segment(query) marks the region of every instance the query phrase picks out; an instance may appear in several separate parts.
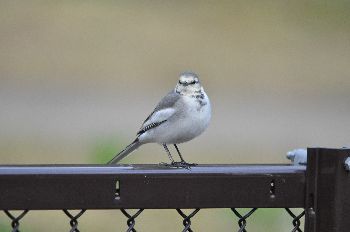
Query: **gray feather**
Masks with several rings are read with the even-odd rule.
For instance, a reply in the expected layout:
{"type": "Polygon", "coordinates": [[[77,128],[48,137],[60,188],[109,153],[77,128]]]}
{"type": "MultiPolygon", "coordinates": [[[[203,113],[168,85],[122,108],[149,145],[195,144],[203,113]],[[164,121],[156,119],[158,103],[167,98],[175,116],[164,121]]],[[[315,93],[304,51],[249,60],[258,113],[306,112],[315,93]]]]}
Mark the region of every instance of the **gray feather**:
{"type": "Polygon", "coordinates": [[[158,111],[163,109],[173,107],[178,100],[180,99],[181,95],[173,90],[172,90],[165,96],[161,99],[161,100],[157,105],[154,111],[158,111]]]}
{"type": "MultiPolygon", "coordinates": [[[[160,101],[152,112],[146,119],[143,123],[140,129],[137,134],[141,134],[148,125],[148,121],[156,112],[164,109],[173,107],[180,98],[182,96],[178,93],[177,93],[173,90],[172,90],[165,96],[160,101]]],[[[156,122],[159,123],[157,126],[161,124],[163,122],[156,122]]],[[[152,128],[154,128],[153,126],[152,128]]]]}
{"type": "Polygon", "coordinates": [[[139,147],[141,145],[142,145],[137,138],[129,145],[123,150],[119,153],[111,160],[106,164],[115,164],[117,163],[124,158],[129,154],[139,147]]]}

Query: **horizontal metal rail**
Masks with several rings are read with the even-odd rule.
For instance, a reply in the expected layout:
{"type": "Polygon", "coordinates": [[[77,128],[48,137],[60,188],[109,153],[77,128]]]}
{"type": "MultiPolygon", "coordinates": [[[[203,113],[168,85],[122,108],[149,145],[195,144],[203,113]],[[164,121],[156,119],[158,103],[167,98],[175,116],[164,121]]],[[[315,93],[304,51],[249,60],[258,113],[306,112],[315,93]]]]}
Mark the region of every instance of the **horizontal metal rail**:
{"type": "Polygon", "coordinates": [[[104,209],[138,208],[149,209],[184,208],[248,208],[252,207],[265,208],[305,208],[305,191],[306,182],[305,167],[301,166],[279,165],[199,165],[190,169],[172,168],[159,165],[120,165],[116,166],[94,165],[23,165],[19,166],[0,166],[0,209],[13,210],[104,209]]]}

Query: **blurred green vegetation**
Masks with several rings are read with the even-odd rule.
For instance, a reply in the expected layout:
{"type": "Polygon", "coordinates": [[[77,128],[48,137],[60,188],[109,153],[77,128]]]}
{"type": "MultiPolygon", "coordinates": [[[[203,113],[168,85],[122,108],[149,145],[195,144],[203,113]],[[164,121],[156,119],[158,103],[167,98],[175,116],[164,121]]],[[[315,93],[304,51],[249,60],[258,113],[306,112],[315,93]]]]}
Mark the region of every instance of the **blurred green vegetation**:
{"type": "Polygon", "coordinates": [[[91,141],[90,156],[91,163],[96,164],[105,164],[113,158],[116,154],[122,150],[125,143],[120,143],[121,139],[117,136],[107,136],[109,137],[97,138],[96,138],[91,141]]]}
{"type": "Polygon", "coordinates": [[[11,223],[7,223],[3,222],[5,223],[0,223],[0,231],[12,231],[10,229],[10,225],[9,224],[11,223]]]}

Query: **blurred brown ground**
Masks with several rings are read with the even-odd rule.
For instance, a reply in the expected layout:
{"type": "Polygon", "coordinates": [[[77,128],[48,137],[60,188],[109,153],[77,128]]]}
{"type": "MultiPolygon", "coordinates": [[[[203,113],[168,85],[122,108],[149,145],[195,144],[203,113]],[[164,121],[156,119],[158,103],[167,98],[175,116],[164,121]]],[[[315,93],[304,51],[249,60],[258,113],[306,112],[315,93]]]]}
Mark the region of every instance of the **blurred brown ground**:
{"type": "MultiPolygon", "coordinates": [[[[141,123],[162,96],[176,85],[178,73],[187,70],[197,72],[212,102],[213,116],[211,125],[201,137],[189,143],[181,145],[182,152],[190,162],[205,163],[277,163],[286,162],[285,155],[287,150],[310,146],[337,147],[350,145],[350,64],[350,2],[338,0],[332,1],[108,1],[0,1],[0,159],[2,164],[57,163],[103,163],[133,139],[141,123]]],[[[181,227],[180,217],[171,211],[147,211],[138,219],[137,226],[141,231],[179,231],[181,227]]],[[[83,216],[81,224],[82,231],[121,230],[126,226],[121,214],[114,211],[92,211],[83,216]]],[[[237,224],[228,210],[207,210],[200,213],[193,223],[195,231],[229,231],[237,224]]],[[[68,229],[68,220],[58,212],[34,212],[23,220],[23,227],[31,231],[45,231],[45,224],[55,224],[57,230],[68,229]]],[[[289,231],[290,220],[278,210],[261,212],[261,220],[250,225],[251,231],[289,231]]],[[[168,160],[161,146],[148,145],[141,148],[123,162],[130,163],[157,163],[168,160]]],[[[8,224],[3,214],[0,219],[3,224],[8,224]]]]}

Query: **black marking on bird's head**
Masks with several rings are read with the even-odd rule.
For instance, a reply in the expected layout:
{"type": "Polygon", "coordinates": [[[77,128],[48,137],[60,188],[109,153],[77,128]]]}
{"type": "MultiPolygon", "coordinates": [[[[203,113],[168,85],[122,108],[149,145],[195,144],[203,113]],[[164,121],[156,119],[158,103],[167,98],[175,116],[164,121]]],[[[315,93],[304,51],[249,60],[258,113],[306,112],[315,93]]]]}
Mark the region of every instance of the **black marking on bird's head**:
{"type": "Polygon", "coordinates": [[[198,75],[192,72],[185,72],[181,74],[180,73],[179,84],[180,84],[185,86],[199,84],[199,80],[198,75]]]}

